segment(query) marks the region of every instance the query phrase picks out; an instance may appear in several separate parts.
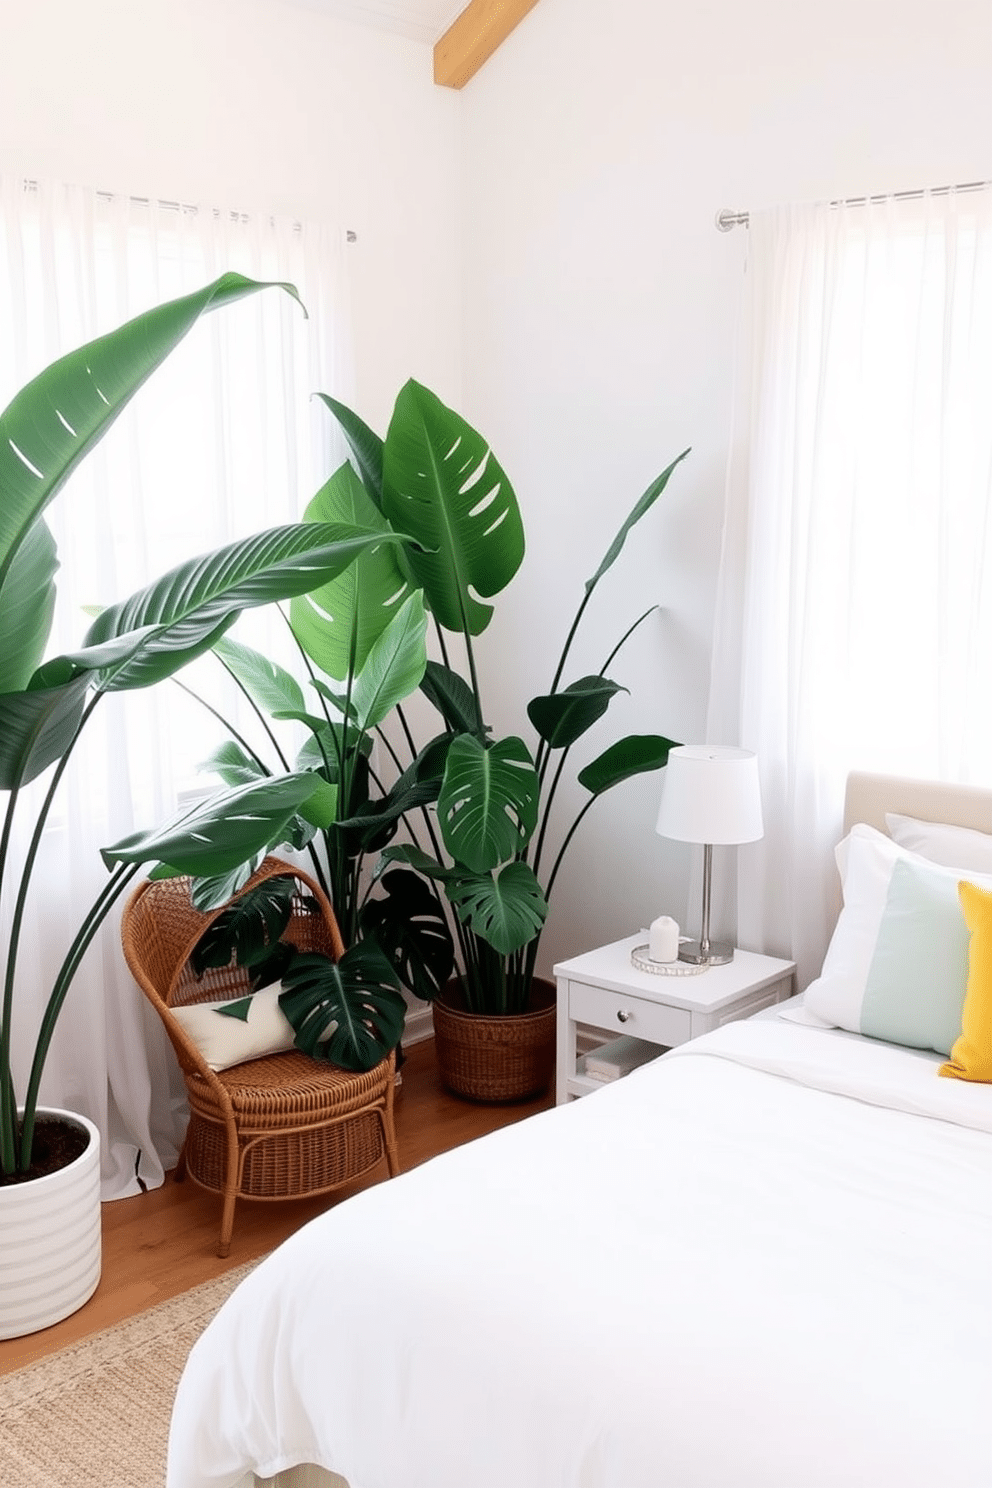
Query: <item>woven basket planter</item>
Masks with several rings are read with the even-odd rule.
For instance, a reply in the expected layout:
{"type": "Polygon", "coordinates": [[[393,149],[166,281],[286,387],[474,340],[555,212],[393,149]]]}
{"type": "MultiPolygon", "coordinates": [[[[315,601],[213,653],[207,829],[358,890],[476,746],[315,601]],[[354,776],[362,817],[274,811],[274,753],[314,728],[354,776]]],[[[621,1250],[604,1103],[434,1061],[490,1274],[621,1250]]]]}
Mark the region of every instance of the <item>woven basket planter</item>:
{"type": "Polygon", "coordinates": [[[455,1094],[486,1103],[514,1102],[534,1097],[547,1091],[554,1071],[556,1043],[556,985],[551,981],[535,978],[527,1013],[502,1016],[466,1012],[456,984],[451,982],[433,1003],[433,1019],[438,1063],[444,1085],[455,1094]]]}

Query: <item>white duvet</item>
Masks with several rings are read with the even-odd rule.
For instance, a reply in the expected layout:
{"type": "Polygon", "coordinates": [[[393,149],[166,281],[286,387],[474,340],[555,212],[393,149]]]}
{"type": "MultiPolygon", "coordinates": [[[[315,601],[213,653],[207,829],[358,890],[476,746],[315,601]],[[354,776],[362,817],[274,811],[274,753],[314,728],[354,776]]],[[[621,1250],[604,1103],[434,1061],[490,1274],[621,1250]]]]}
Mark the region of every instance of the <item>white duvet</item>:
{"type": "Polygon", "coordinates": [[[234,1488],[251,1469],[263,1477],[307,1461],[344,1475],[351,1488],[852,1488],[992,1487],[992,1088],[937,1078],[938,1057],[768,1019],[733,1024],[682,1047],[595,1095],[512,1126],[348,1200],[298,1232],[243,1282],[194,1348],[177,1394],[167,1488],[234,1488]]]}

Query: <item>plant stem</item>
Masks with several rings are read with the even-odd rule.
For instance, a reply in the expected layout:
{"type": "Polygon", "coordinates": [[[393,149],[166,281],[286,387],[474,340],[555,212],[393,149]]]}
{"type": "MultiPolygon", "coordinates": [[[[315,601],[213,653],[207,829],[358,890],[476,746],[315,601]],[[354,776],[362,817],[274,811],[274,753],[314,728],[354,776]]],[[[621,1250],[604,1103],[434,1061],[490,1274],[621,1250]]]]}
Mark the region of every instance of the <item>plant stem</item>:
{"type": "Polygon", "coordinates": [[[580,811],[566,836],[553,866],[545,891],[545,899],[549,898],[552,888],[567,849],[579,825],[598,796],[591,796],[580,811]]]}
{"type": "Polygon", "coordinates": [[[633,633],[652,613],[660,607],[653,605],[638,618],[627,630],[610,653],[600,670],[599,676],[605,676],[607,669],[628,639],[633,633]]]}
{"type": "Polygon", "coordinates": [[[94,902],[71,943],[53,986],[40,1027],[27,1089],[21,1133],[20,1168],[24,1172],[30,1167],[38,1096],[43,1069],[61,1010],[78,967],[90,944],[116,901],[141,868],[142,864],[117,864],[110,880],[94,902]]]}
{"type": "Polygon", "coordinates": [[[246,740],[222,714],[193,689],[174,676],[171,680],[174,684],[198,702],[220,722],[235,741],[244,749],[245,753],[251,757],[262,772],[267,775],[272,774],[260,757],[251,747],[246,740]]]}
{"type": "MultiPolygon", "coordinates": [[[[380,724],[375,727],[376,735],[386,750],[397,770],[401,775],[403,772],[403,767],[399,757],[395,749],[385,733],[380,724]]],[[[373,776],[377,784],[381,785],[377,778],[373,776]]],[[[387,793],[383,790],[383,794],[387,793]]]]}
{"type": "MultiPolygon", "coordinates": [[[[25,858],[8,937],[8,953],[4,984],[2,1021],[5,1044],[3,1068],[9,1070],[9,1043],[16,964],[25,905],[33,868],[55,794],[83,728],[104,692],[98,689],[82,713],[72,738],[57,764],[39,812],[25,858]]],[[[16,1120],[16,1109],[12,1112],[7,1109],[13,1093],[11,1081],[5,1079],[2,1094],[4,1108],[0,1116],[3,1128],[0,1158],[4,1172],[8,1174],[14,1170],[7,1167],[8,1154],[6,1139],[16,1120]]]]}
{"type": "Polygon", "coordinates": [[[264,712],[255,701],[248,690],[240,680],[232,668],[218,653],[214,653],[243,695],[256,716],[269,740],[280,763],[285,772],[290,774],[290,767],[264,712]]]}
{"type": "MultiPolygon", "coordinates": [[[[13,982],[5,978],[3,1003],[0,1018],[0,1135],[0,1171],[10,1175],[14,1170],[16,1159],[16,1102],[10,1065],[10,1056],[13,982]]],[[[15,785],[9,795],[0,845],[0,885],[3,884],[15,809],[20,787],[15,785]]]]}
{"type": "MultiPolygon", "coordinates": [[[[536,877],[537,874],[546,834],[550,819],[551,808],[570,747],[563,749],[551,784],[547,792],[541,824],[535,848],[532,867],[536,877]]],[[[544,896],[547,900],[547,891],[544,896]]]]}
{"type": "MultiPolygon", "coordinates": [[[[347,749],[348,717],[346,710],[341,728],[342,739],[340,743],[328,707],[327,700],[316,685],[318,680],[312,662],[281,605],[277,604],[275,608],[285,623],[312,685],[334,746],[337,769],[337,779],[340,803],[343,786],[343,752],[347,749]]],[[[315,849],[310,843],[310,851],[318,880],[336,910],[345,910],[342,901],[345,896],[340,882],[343,869],[340,849],[329,828],[320,832],[327,861],[327,874],[326,879],[315,849]]],[[[314,732],[313,737],[321,754],[328,781],[332,774],[330,760],[320,735],[314,732]]],[[[338,818],[342,814],[339,807],[338,818]]]]}
{"type": "MultiPolygon", "coordinates": [[[[532,866],[536,875],[550,818],[551,806],[558,787],[567,755],[571,746],[567,746],[562,753],[545,801],[543,814],[532,866]]],[[[603,677],[610,665],[625,643],[634,632],[659,606],[653,605],[638,618],[627,630],[609,654],[600,670],[598,675],[603,677]]],[[[551,750],[549,745],[545,751],[540,773],[540,779],[542,787],[550,760],[551,750]]],[[[546,900],[550,891],[550,883],[545,894],[546,900]]]]}

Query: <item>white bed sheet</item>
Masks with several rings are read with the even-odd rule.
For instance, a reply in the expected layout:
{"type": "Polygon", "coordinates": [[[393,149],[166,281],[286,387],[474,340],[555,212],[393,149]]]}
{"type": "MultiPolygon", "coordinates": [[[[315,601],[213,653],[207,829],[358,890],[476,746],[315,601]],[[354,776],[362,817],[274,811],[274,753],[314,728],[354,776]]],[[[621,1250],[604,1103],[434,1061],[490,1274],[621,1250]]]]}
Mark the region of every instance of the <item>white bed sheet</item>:
{"type": "Polygon", "coordinates": [[[303,1461],[343,1474],[352,1488],[843,1488],[990,1487],[992,1439],[986,1425],[992,1392],[992,1089],[936,1077],[937,1057],[774,1020],[750,1020],[695,1040],[590,1097],[505,1129],[350,1199],[298,1232],[242,1283],[193,1350],[179,1390],[171,1433],[168,1488],[235,1488],[250,1470],[265,1478],[303,1461]]]}

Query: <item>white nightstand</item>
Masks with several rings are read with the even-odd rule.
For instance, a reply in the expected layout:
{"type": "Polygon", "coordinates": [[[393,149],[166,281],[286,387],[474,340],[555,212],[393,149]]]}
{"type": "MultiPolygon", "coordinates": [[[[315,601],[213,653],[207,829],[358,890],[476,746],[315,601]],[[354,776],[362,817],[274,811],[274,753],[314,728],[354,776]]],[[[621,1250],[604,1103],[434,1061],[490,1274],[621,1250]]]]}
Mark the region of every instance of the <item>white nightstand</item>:
{"type": "Polygon", "coordinates": [[[678,976],[639,971],[630,962],[631,949],[647,942],[644,932],[557,964],[557,1100],[559,1104],[602,1087],[577,1071],[576,1025],[584,1024],[614,1037],[624,1033],[668,1049],[728,1022],[743,1018],[793,995],[795,967],[791,962],[737,949],[731,963],[710,967],[698,975],[678,976]]]}

